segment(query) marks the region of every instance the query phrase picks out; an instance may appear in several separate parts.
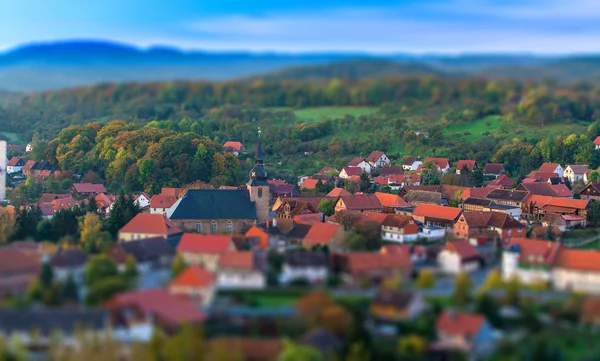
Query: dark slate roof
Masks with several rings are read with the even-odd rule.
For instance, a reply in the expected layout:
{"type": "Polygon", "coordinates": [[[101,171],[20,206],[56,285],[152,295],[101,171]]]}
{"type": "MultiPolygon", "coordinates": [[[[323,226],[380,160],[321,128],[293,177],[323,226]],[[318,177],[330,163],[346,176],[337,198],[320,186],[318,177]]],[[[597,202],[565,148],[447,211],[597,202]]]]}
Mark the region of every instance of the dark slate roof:
{"type": "Polygon", "coordinates": [[[167,214],[167,217],[172,220],[185,219],[257,219],[255,204],[250,199],[247,190],[225,190],[203,189],[189,189],[170,209],[167,214]]]}
{"type": "Polygon", "coordinates": [[[167,240],[161,237],[157,237],[153,238],[123,242],[118,243],[127,253],[132,255],[136,260],[138,262],[147,262],[156,260],[163,256],[171,256],[175,255],[175,249],[171,246],[167,240]]]}
{"type": "Polygon", "coordinates": [[[328,266],[328,262],[325,253],[321,252],[315,252],[295,251],[286,253],[284,257],[284,263],[290,266],[295,267],[324,267],[328,266]]]}
{"type": "Polygon", "coordinates": [[[87,253],[79,249],[68,249],[64,250],[59,248],[51,257],[50,262],[53,267],[68,268],[78,267],[84,265],[88,259],[87,253]]]}
{"type": "Polygon", "coordinates": [[[409,292],[401,291],[382,290],[374,297],[372,303],[379,305],[392,306],[401,309],[408,307],[414,298],[414,294],[409,292]]]}
{"type": "Polygon", "coordinates": [[[56,329],[68,334],[73,334],[77,329],[82,327],[97,330],[101,330],[108,326],[108,315],[107,311],[100,309],[76,309],[66,308],[62,309],[52,308],[44,308],[40,309],[28,308],[0,308],[0,330],[5,333],[22,332],[30,332],[36,329],[46,336],[56,329]]]}
{"type": "Polygon", "coordinates": [[[470,198],[472,197],[468,198],[464,201],[464,204],[474,205],[485,206],[489,206],[493,203],[491,200],[478,198],[470,198]]]}
{"type": "Polygon", "coordinates": [[[330,331],[321,327],[320,327],[305,335],[302,341],[304,344],[312,347],[320,351],[323,355],[328,355],[332,352],[340,351],[343,347],[344,344],[339,337],[330,331]]]}
{"type": "Polygon", "coordinates": [[[510,201],[518,201],[522,202],[530,193],[526,191],[508,190],[500,189],[496,189],[487,194],[486,198],[490,199],[494,199],[510,201]]]}

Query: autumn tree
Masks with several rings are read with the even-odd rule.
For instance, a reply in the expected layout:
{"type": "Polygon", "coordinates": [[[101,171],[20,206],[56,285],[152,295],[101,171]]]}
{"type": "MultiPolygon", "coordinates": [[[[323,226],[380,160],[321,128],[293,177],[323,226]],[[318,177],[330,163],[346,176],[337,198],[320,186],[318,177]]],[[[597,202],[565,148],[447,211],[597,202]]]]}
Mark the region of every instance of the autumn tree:
{"type": "Polygon", "coordinates": [[[480,293],[485,293],[491,290],[500,289],[504,286],[504,283],[500,269],[494,267],[488,274],[484,282],[478,291],[480,293]]]}
{"type": "Polygon", "coordinates": [[[466,272],[463,271],[456,275],[454,286],[454,290],[452,296],[455,305],[462,307],[466,305],[469,299],[472,286],[472,280],[466,272]]]}
{"type": "Polygon", "coordinates": [[[7,243],[15,231],[15,220],[13,215],[5,208],[0,208],[0,244],[7,243]]]}
{"type": "Polygon", "coordinates": [[[171,274],[172,278],[176,277],[187,268],[187,265],[185,261],[182,256],[178,253],[174,258],[171,265],[171,274]]]}
{"type": "Polygon", "coordinates": [[[419,273],[418,277],[416,281],[416,286],[420,289],[429,289],[434,287],[436,282],[435,276],[431,270],[427,269],[422,269],[419,273]]]}
{"type": "Polygon", "coordinates": [[[307,321],[309,325],[314,327],[319,325],[320,318],[324,310],[335,305],[334,301],[326,294],[324,292],[314,291],[307,294],[298,300],[296,307],[301,318],[307,321]]]}
{"type": "Polygon", "coordinates": [[[102,231],[103,225],[99,217],[96,213],[87,213],[83,219],[79,221],[81,232],[81,243],[86,250],[91,251],[96,251],[101,249],[102,245],[107,243],[110,239],[110,235],[106,232],[102,231]]]}

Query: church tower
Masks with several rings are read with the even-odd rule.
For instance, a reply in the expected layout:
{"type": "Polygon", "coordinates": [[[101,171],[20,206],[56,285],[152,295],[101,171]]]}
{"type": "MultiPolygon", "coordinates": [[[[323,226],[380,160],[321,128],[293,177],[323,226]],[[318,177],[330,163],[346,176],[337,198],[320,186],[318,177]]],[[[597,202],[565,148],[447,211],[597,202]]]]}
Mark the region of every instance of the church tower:
{"type": "Polygon", "coordinates": [[[255,204],[258,224],[267,222],[269,218],[270,191],[268,181],[267,182],[268,176],[267,172],[264,168],[264,156],[262,148],[262,137],[260,127],[258,133],[259,138],[256,150],[255,159],[255,165],[250,172],[250,178],[247,184],[250,198],[255,204]]]}

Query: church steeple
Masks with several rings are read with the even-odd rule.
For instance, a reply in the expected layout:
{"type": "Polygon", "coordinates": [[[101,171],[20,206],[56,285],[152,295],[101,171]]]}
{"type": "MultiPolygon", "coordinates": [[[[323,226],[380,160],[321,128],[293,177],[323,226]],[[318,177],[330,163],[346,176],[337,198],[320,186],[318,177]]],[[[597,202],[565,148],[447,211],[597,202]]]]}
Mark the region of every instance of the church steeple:
{"type": "Polygon", "coordinates": [[[248,185],[253,186],[261,186],[268,185],[267,179],[268,175],[266,170],[264,168],[264,155],[262,145],[262,133],[259,127],[258,132],[258,141],[256,149],[255,160],[255,165],[252,169],[250,173],[250,177],[248,185]]]}

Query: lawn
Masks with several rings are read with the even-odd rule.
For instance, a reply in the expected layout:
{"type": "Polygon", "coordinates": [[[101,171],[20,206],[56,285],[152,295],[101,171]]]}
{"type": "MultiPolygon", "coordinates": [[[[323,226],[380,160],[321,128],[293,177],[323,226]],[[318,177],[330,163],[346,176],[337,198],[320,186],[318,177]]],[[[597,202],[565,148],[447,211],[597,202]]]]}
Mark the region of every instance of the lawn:
{"type": "Polygon", "coordinates": [[[336,119],[345,117],[347,115],[351,115],[355,117],[372,114],[376,112],[379,108],[375,107],[316,107],[314,108],[307,108],[294,110],[295,115],[306,122],[311,122],[318,121],[324,118],[336,119]]]}
{"type": "Polygon", "coordinates": [[[8,143],[12,144],[12,143],[21,145],[22,144],[24,143],[21,139],[19,135],[20,134],[8,132],[0,132],[0,139],[5,138],[2,140],[6,140],[8,143]]]}
{"type": "Polygon", "coordinates": [[[454,124],[445,129],[444,135],[461,135],[465,136],[468,141],[473,141],[483,136],[482,132],[483,133],[487,131],[492,132],[496,131],[500,127],[501,123],[501,116],[490,116],[469,122],[454,124]]]}

